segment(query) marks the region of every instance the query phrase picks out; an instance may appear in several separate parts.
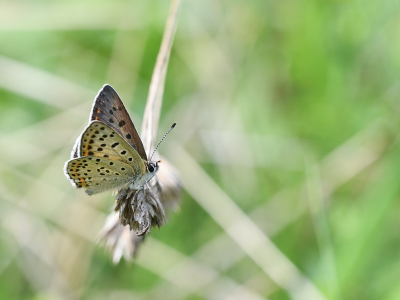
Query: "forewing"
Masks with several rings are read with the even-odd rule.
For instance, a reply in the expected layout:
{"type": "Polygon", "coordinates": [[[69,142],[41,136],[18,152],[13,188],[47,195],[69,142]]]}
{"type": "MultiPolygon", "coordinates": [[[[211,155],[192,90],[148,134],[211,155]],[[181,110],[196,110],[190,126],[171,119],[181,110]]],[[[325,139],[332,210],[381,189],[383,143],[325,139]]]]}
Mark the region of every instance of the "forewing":
{"type": "Polygon", "coordinates": [[[128,142],[139,154],[142,159],[147,160],[147,157],[142,142],[130,117],[122,101],[114,89],[106,83],[99,92],[95,99],[90,118],[91,121],[100,121],[108,125],[128,142]]]}
{"type": "Polygon", "coordinates": [[[66,162],[64,169],[65,174],[70,180],[73,186],[86,189],[86,193],[90,195],[104,191],[117,188],[122,187],[131,182],[134,182],[139,176],[138,172],[131,166],[123,162],[113,160],[108,158],[93,156],[87,156],[70,160],[66,162]]]}
{"type": "Polygon", "coordinates": [[[110,160],[123,162],[128,164],[139,174],[145,174],[146,170],[143,160],[138,154],[119,134],[114,131],[114,129],[99,121],[92,121],[82,134],[80,138],[78,155],[81,157],[92,156],[111,159],[110,160]]]}

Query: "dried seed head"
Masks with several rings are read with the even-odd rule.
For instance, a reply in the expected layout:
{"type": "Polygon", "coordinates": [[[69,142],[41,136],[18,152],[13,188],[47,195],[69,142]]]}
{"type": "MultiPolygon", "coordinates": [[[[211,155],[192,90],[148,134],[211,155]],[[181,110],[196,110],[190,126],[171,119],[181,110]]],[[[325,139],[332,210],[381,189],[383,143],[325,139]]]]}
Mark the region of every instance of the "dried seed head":
{"type": "Polygon", "coordinates": [[[149,189],[146,187],[141,190],[122,189],[117,192],[115,211],[111,213],[101,231],[100,235],[100,239],[104,241],[107,247],[112,253],[114,263],[118,263],[123,255],[128,262],[136,255],[138,247],[143,240],[143,236],[150,231],[151,227],[163,225],[166,222],[165,209],[169,210],[178,208],[181,186],[177,171],[163,158],[162,165],[154,178],[148,183],[149,189]]]}

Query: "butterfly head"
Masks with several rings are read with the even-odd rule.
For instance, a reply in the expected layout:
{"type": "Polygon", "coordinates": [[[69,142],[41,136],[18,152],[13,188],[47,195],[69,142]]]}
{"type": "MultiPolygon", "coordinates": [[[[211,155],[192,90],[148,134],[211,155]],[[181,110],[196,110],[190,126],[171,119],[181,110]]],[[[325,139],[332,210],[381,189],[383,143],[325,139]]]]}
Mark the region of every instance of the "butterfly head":
{"type": "Polygon", "coordinates": [[[148,162],[146,167],[148,172],[154,174],[156,173],[159,167],[158,163],[162,161],[150,161],[148,162]]]}

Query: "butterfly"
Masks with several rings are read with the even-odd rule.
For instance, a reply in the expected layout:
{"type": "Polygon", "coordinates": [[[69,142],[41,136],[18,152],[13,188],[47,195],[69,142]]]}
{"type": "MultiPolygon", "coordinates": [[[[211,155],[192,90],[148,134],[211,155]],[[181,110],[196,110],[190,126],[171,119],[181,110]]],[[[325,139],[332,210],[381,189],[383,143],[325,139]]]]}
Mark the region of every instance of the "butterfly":
{"type": "MultiPolygon", "coordinates": [[[[71,159],[65,163],[64,172],[74,187],[85,189],[86,194],[91,195],[109,190],[118,190],[116,209],[120,210],[120,218],[123,225],[129,224],[133,227],[140,228],[139,232],[144,234],[148,231],[148,227],[152,225],[151,216],[157,215],[157,207],[161,207],[161,214],[157,225],[163,220],[163,214],[162,207],[157,198],[151,191],[143,191],[146,185],[155,175],[159,168],[159,161],[151,161],[147,156],[141,140],[133,123],[122,101],[114,89],[106,83],[95,97],[88,125],[76,141],[71,154],[71,159]],[[146,196],[150,192],[150,204],[146,202],[146,196]],[[147,220],[142,220],[146,214],[149,216],[147,220]],[[134,216],[135,212],[140,214],[134,216]]],[[[174,127],[175,122],[159,144],[174,127]]]]}

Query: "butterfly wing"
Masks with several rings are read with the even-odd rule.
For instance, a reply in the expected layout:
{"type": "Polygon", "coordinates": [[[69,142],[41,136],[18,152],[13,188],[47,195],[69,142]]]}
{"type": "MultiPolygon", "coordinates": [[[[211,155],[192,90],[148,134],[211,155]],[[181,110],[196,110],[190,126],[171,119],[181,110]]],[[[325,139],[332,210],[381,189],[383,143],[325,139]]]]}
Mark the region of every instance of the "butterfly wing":
{"type": "Polygon", "coordinates": [[[86,191],[89,195],[103,191],[120,187],[130,182],[134,182],[147,172],[143,160],[139,155],[114,129],[99,121],[92,121],[83,132],[75,144],[72,155],[74,159],[67,162],[65,166],[65,173],[75,187],[87,187],[86,191]],[[74,154],[79,158],[74,158],[74,154]]]}
{"type": "Polygon", "coordinates": [[[132,146],[138,153],[142,159],[147,160],[147,156],[141,140],[131,119],[122,101],[114,89],[106,83],[99,92],[95,99],[90,118],[91,121],[100,121],[106,124],[112,128],[132,146]]]}
{"type": "Polygon", "coordinates": [[[123,162],[130,164],[133,168],[138,170],[138,172],[143,174],[146,170],[143,160],[139,155],[119,134],[114,131],[114,129],[103,123],[98,121],[92,121],[83,132],[80,138],[80,141],[78,145],[78,156],[81,157],[93,155],[94,156],[107,158],[123,162]]]}
{"type": "Polygon", "coordinates": [[[133,167],[125,163],[102,157],[102,158],[95,156],[88,156],[70,160],[65,163],[65,173],[73,185],[78,188],[86,188],[86,193],[89,195],[121,187],[129,183],[134,181],[138,178],[138,174],[133,167]]]}

